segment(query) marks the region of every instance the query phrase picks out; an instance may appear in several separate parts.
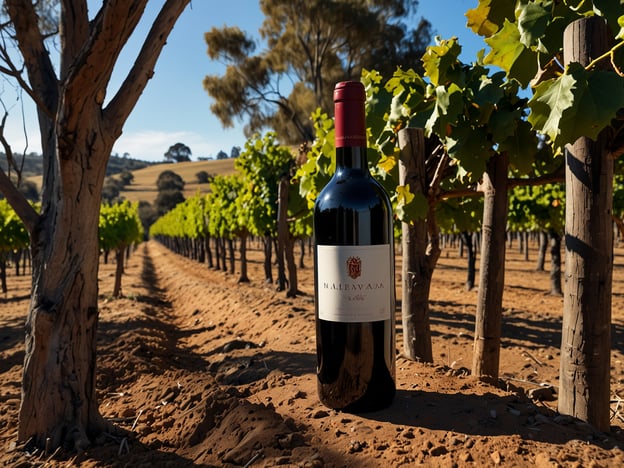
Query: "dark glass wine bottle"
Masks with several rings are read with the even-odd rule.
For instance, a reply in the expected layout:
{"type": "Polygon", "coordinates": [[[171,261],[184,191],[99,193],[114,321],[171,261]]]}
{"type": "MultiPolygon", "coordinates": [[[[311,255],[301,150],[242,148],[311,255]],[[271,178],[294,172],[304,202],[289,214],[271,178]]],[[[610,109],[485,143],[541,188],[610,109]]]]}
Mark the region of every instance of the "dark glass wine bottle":
{"type": "Polygon", "coordinates": [[[363,412],[379,410],[392,404],[395,392],[395,298],[392,211],[388,197],[381,185],[370,175],[366,155],[365,90],[360,82],[347,81],[336,84],[334,92],[335,118],[336,172],[316,200],[314,212],[315,260],[315,296],[318,392],[321,402],[329,407],[349,412],[363,412]]]}

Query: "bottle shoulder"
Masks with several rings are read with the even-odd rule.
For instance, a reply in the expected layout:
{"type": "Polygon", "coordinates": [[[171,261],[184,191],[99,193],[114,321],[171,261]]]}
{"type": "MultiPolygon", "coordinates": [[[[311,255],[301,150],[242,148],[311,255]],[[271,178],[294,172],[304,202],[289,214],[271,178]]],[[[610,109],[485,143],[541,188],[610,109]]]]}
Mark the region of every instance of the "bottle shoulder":
{"type": "Polygon", "coordinates": [[[335,174],[321,191],[318,196],[316,202],[317,209],[328,209],[337,207],[354,208],[368,208],[373,204],[389,204],[388,196],[381,184],[366,172],[358,171],[348,171],[341,174],[335,174]]]}

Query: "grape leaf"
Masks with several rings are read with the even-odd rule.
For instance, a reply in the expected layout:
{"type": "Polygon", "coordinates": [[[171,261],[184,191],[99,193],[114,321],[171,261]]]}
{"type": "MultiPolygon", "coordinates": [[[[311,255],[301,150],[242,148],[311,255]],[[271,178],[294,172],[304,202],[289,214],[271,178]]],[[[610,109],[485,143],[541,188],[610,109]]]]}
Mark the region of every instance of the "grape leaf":
{"type": "Polygon", "coordinates": [[[425,196],[421,192],[412,193],[407,185],[403,186],[399,185],[396,188],[396,205],[395,212],[398,218],[403,222],[409,223],[418,220],[425,219],[428,211],[428,202],[425,196]]]}
{"type": "Polygon", "coordinates": [[[461,89],[453,82],[448,89],[443,86],[438,86],[435,91],[436,97],[435,103],[432,114],[425,124],[425,128],[427,135],[435,134],[442,138],[446,137],[448,127],[456,122],[459,115],[463,112],[464,104],[461,89]]]}
{"type": "Polygon", "coordinates": [[[624,103],[624,78],[610,71],[600,70],[586,71],[582,66],[578,65],[571,72],[577,80],[577,86],[574,93],[575,95],[574,106],[564,112],[565,131],[570,135],[562,134],[566,142],[574,142],[579,136],[586,136],[595,140],[601,130],[608,126],[624,103]]]}
{"type": "Polygon", "coordinates": [[[510,136],[500,143],[499,147],[499,151],[506,151],[510,159],[510,166],[522,174],[529,174],[532,170],[538,148],[538,142],[535,134],[531,129],[530,124],[524,120],[517,119],[516,122],[515,131],[510,136]]]}
{"type": "Polygon", "coordinates": [[[425,70],[425,75],[429,77],[433,85],[437,86],[446,84],[458,80],[461,73],[461,66],[458,60],[459,55],[461,52],[461,47],[455,38],[444,40],[437,39],[437,45],[427,47],[426,51],[422,58],[423,66],[425,70]]]}
{"type": "Polygon", "coordinates": [[[479,0],[478,7],[467,11],[465,15],[467,18],[467,27],[480,36],[489,37],[495,34],[501,27],[505,19],[515,19],[514,10],[515,3],[507,0],[502,1],[492,0],[479,0]]]}
{"type": "Polygon", "coordinates": [[[617,33],[617,38],[622,38],[624,25],[621,22],[622,16],[624,16],[624,0],[593,0],[594,11],[605,18],[614,33],[617,33]]]}
{"type": "Polygon", "coordinates": [[[529,121],[535,129],[549,136],[556,147],[562,148],[565,144],[572,143],[579,137],[584,136],[595,139],[600,131],[609,125],[624,101],[624,78],[610,71],[600,70],[587,71],[579,63],[571,63],[565,73],[556,79],[546,81],[535,87],[535,94],[528,103],[531,110],[529,121]]]}
{"type": "Polygon", "coordinates": [[[467,172],[463,175],[471,182],[478,181],[486,170],[486,163],[492,152],[491,144],[483,127],[474,127],[470,125],[462,125],[453,128],[449,136],[444,140],[449,156],[459,161],[460,167],[467,172]]]}
{"type": "Polygon", "coordinates": [[[431,100],[427,98],[427,85],[421,76],[411,69],[406,71],[398,69],[390,80],[385,84],[385,90],[393,96],[391,102],[389,115],[387,117],[389,126],[396,132],[405,127],[414,114],[422,112],[432,107],[431,100]]]}
{"type": "Polygon", "coordinates": [[[505,106],[501,106],[493,112],[489,120],[489,129],[494,141],[501,142],[514,135],[521,117],[521,109],[513,109],[505,106]]]}
{"type": "Polygon", "coordinates": [[[371,130],[374,135],[381,133],[385,127],[387,123],[382,110],[388,108],[392,99],[392,95],[381,85],[382,77],[377,71],[371,71],[363,70],[362,75],[362,81],[365,87],[367,99],[366,104],[366,124],[371,130]]]}
{"type": "Polygon", "coordinates": [[[497,66],[506,71],[507,75],[510,79],[516,79],[524,88],[528,85],[530,81],[537,73],[537,59],[536,52],[532,51],[521,42],[520,33],[516,24],[505,20],[503,28],[490,38],[485,39],[486,43],[490,46],[491,50],[485,58],[483,63],[497,66]]]}
{"type": "Polygon", "coordinates": [[[559,124],[564,110],[572,106],[574,99],[572,89],[575,84],[574,78],[566,73],[557,78],[545,81],[534,88],[534,94],[528,104],[531,110],[528,119],[533,128],[549,136],[552,142],[558,138],[560,131],[559,124]]]}
{"type": "Polygon", "coordinates": [[[466,88],[470,89],[472,101],[472,106],[470,107],[471,115],[475,122],[479,124],[486,124],[499,101],[503,98],[504,94],[503,80],[504,72],[498,72],[491,76],[487,76],[487,69],[478,66],[472,68],[468,74],[469,78],[466,88]]]}
{"type": "Polygon", "coordinates": [[[551,18],[550,10],[544,5],[538,2],[531,2],[525,4],[521,2],[517,8],[517,22],[520,35],[520,40],[525,47],[532,47],[536,46],[541,38],[544,37],[546,29],[551,18]]]}

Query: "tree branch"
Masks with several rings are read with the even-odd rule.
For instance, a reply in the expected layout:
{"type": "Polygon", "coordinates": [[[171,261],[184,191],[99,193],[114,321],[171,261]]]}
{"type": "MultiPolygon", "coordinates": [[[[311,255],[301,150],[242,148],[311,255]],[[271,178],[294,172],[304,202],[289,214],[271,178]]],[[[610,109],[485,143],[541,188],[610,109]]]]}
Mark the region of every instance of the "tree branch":
{"type": "Polygon", "coordinates": [[[61,14],[60,33],[61,43],[65,46],[62,48],[60,74],[61,80],[64,80],[73,61],[79,54],[81,48],[87,41],[89,37],[89,25],[87,4],[86,0],[62,0],[61,5],[61,14]]]}
{"type": "MultiPolygon", "coordinates": [[[[543,185],[550,183],[557,183],[564,182],[565,176],[565,165],[563,164],[552,172],[541,176],[526,178],[509,178],[507,182],[507,188],[511,189],[515,187],[543,185]]],[[[438,196],[438,200],[483,195],[477,188],[469,188],[462,188],[441,192],[438,196]]]]}
{"type": "Polygon", "coordinates": [[[562,163],[560,166],[551,173],[536,177],[530,178],[510,178],[507,183],[509,189],[516,187],[526,186],[543,185],[551,183],[560,183],[565,181],[565,164],[562,163]]]}
{"type": "Polygon", "coordinates": [[[115,138],[120,135],[123,125],[149,81],[153,75],[156,62],[174,25],[190,0],[167,0],[152,25],[134,64],[123,83],[104,111],[105,125],[109,126],[115,138]]]}
{"type": "MultiPolygon", "coordinates": [[[[38,24],[38,18],[32,2],[26,2],[18,0],[6,0],[5,4],[10,18],[13,25],[18,46],[23,57],[25,66],[29,77],[30,87],[25,87],[26,92],[33,98],[38,107],[39,111],[48,116],[54,115],[58,102],[58,86],[57,79],[52,62],[44,43],[44,38],[41,33],[38,24]]],[[[23,80],[18,79],[19,84],[23,87],[23,80]]]]}
{"type": "MultiPolygon", "coordinates": [[[[143,15],[147,0],[112,0],[105,2],[92,21],[86,37],[83,23],[86,12],[86,5],[75,9],[76,16],[66,20],[64,27],[69,28],[77,26],[77,32],[69,29],[63,33],[62,39],[68,48],[64,53],[61,65],[61,83],[64,102],[73,102],[77,109],[92,106],[101,106],[104,101],[107,87],[115,65],[121,51],[143,15]]],[[[65,120],[59,123],[70,127],[80,120],[70,116],[62,116],[65,120]]],[[[72,11],[72,0],[64,0],[64,7],[72,11]]],[[[85,0],[79,1],[85,4],[85,0]]]]}
{"type": "Polygon", "coordinates": [[[2,192],[7,200],[24,224],[31,236],[39,219],[39,215],[23,195],[14,185],[4,171],[0,168],[0,192],[2,192]]]}

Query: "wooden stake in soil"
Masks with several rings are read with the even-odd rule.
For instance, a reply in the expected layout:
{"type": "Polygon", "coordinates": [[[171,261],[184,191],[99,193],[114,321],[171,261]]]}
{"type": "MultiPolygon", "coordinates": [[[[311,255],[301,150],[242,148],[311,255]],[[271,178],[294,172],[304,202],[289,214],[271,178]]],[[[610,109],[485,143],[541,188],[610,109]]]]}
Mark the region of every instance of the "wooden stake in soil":
{"type": "Polygon", "coordinates": [[[505,152],[490,156],[480,189],[484,192],[484,208],[482,228],[482,242],[478,298],[476,316],[472,374],[478,376],[485,376],[497,379],[499,372],[502,317],[502,307],[506,246],[505,239],[508,204],[507,191],[509,156],[505,152]]]}
{"type": "MultiPolygon", "coordinates": [[[[583,136],[566,149],[566,197],[565,244],[566,248],[564,302],[560,371],[560,383],[558,409],[560,413],[576,417],[591,424],[599,430],[608,431],[610,410],[610,374],[612,267],[613,263],[612,196],[613,162],[606,150],[610,130],[604,129],[595,142],[583,136]]],[[[588,17],[574,22],[567,27],[564,33],[564,63],[577,62],[584,66],[610,49],[608,27],[602,17],[588,17]]]]}
{"type": "MultiPolygon", "coordinates": [[[[428,301],[433,268],[430,264],[427,254],[428,234],[426,220],[416,220],[412,223],[402,223],[402,321],[404,341],[404,354],[408,359],[429,362],[433,361],[428,301]]],[[[400,130],[398,136],[400,152],[399,171],[400,184],[409,187],[411,193],[427,194],[424,133],[422,129],[409,128],[400,130]]]]}

